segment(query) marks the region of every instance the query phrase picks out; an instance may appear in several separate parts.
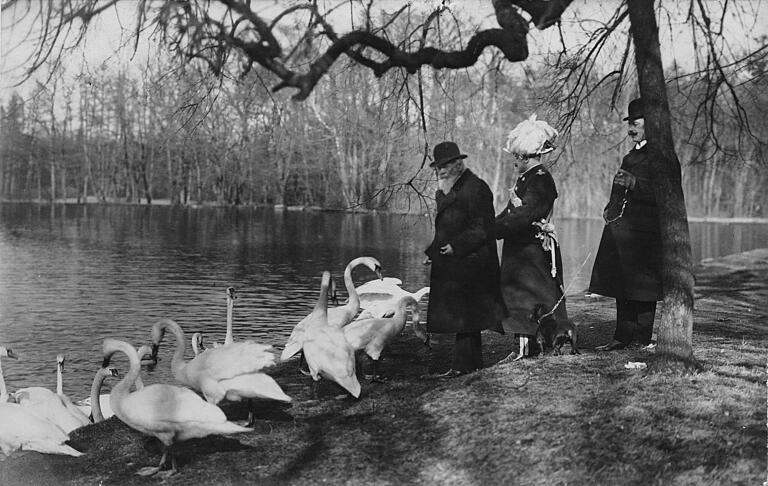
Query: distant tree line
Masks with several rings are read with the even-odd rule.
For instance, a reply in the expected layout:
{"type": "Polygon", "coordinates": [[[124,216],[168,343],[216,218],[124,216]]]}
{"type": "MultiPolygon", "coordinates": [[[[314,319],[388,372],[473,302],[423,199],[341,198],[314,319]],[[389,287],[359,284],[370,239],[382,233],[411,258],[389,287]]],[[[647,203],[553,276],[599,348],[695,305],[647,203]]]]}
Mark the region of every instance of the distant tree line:
{"type": "MultiPolygon", "coordinates": [[[[83,74],[74,80],[55,77],[26,100],[15,94],[1,109],[0,195],[1,199],[49,201],[60,200],[149,203],[163,198],[175,204],[291,205],[424,212],[434,190],[434,177],[425,156],[437,142],[452,138],[469,157],[467,164],[490,184],[501,205],[516,177],[507,155],[500,150],[509,129],[532,113],[551,121],[560,119],[559,106],[547,92],[552,69],[525,70],[489,50],[471,69],[438,71],[424,67],[416,77],[402,72],[375,79],[349,61],[337,62],[304,103],[297,103],[281,93],[271,94],[255,69],[242,79],[218,79],[191,64],[182,68],[159,55],[156,63],[138,76],[126,69],[83,74]]],[[[693,74],[674,78],[668,86],[689,214],[696,216],[766,217],[768,200],[766,158],[759,145],[745,138],[734,115],[732,126],[702,127],[695,111],[721,109],[699,78],[693,74]]],[[[553,168],[560,194],[556,208],[557,216],[580,217],[601,215],[614,172],[628,149],[621,113],[609,112],[611,90],[597,90],[582,108],[555,155],[553,168]]],[[[756,83],[765,85],[765,64],[754,63],[740,87],[754,135],[768,141],[768,98],[768,86],[749,86],[756,83]]]]}

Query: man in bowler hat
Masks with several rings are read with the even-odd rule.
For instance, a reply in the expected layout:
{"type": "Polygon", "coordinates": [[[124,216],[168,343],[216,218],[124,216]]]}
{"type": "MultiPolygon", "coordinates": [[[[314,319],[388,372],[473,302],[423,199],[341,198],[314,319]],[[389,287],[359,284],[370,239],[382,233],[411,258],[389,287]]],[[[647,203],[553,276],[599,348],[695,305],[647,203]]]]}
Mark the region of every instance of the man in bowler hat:
{"type": "Polygon", "coordinates": [[[465,154],[461,153],[456,143],[447,140],[436,145],[433,151],[434,159],[430,165],[436,172],[438,183],[434,239],[426,250],[425,264],[431,264],[427,329],[432,333],[456,333],[452,368],[440,377],[452,377],[482,368],[483,364],[481,340],[481,330],[497,328],[496,311],[499,299],[499,267],[494,225],[495,219],[492,193],[487,184],[464,165],[465,154]]]}
{"type": "Polygon", "coordinates": [[[633,147],[625,157],[613,181],[610,198],[603,214],[605,224],[589,285],[589,292],[615,298],[617,311],[616,327],[612,342],[596,347],[597,351],[610,351],[623,349],[634,342],[644,346],[652,345],[652,334],[657,302],[663,298],[660,273],[661,261],[661,245],[658,210],[654,190],[654,173],[651,162],[660,156],[655,148],[646,140],[644,126],[644,108],[642,99],[635,99],[628,105],[628,116],[623,119],[629,124],[627,132],[633,143],[633,147]]]}

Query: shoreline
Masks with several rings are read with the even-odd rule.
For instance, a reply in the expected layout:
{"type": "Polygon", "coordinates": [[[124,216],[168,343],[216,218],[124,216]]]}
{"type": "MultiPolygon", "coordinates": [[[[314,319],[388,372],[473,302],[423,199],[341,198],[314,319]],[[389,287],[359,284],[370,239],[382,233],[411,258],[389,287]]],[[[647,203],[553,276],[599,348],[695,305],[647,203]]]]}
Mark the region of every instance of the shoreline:
{"type": "MultiPolygon", "coordinates": [[[[163,207],[172,206],[191,209],[212,208],[259,209],[272,209],[276,211],[283,211],[296,212],[300,211],[315,212],[336,212],[354,214],[385,214],[424,216],[427,214],[402,211],[358,208],[325,208],[318,206],[286,205],[278,204],[242,204],[238,205],[212,202],[179,204],[173,205],[169,199],[156,199],[150,204],[143,202],[110,201],[102,202],[91,196],[88,201],[77,202],[76,198],[60,199],[54,202],[46,201],[0,199],[0,203],[19,204],[35,204],[43,206],[60,205],[69,205],[82,206],[87,205],[152,207],[153,206],[163,207]]],[[[726,224],[768,224],[768,218],[760,217],[730,217],[708,216],[688,216],[687,222],[726,224]]],[[[603,219],[597,216],[562,216],[555,219],[562,220],[570,220],[577,219],[598,220],[603,219]]]]}

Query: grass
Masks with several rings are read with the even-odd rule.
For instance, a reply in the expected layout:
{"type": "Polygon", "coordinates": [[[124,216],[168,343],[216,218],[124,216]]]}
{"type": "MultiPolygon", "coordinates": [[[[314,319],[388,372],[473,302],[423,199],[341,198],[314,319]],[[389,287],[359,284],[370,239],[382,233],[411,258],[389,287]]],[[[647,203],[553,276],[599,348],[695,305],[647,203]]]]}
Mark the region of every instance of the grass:
{"type": "MultiPolygon", "coordinates": [[[[768,293],[768,250],[704,265],[697,270],[697,294],[693,344],[700,371],[689,373],[652,373],[623,367],[628,361],[654,362],[655,353],[638,349],[599,354],[591,350],[612,336],[613,300],[569,299],[569,313],[579,325],[580,356],[550,356],[513,362],[500,362],[513,348],[513,338],[492,333],[484,334],[485,370],[446,381],[422,379],[423,374],[443,371],[449,367],[452,338],[441,335],[432,351],[421,346],[409,332],[393,345],[380,363],[380,372],[390,379],[383,383],[364,384],[360,400],[345,397],[335,384],[322,383],[319,401],[309,401],[308,379],[297,372],[295,360],[279,365],[272,374],[295,401],[288,406],[261,403],[261,420],[254,433],[189,441],[178,446],[179,473],[164,482],[170,484],[365,484],[388,485],[412,484],[639,485],[756,485],[766,480],[766,397],[768,293]]],[[[159,442],[141,436],[114,419],[73,431],[71,442],[87,454],[77,458],[18,452],[0,461],[0,484],[154,484],[161,480],[134,476],[136,469],[159,461],[159,442]]],[[[225,411],[235,419],[244,418],[244,408],[234,405],[225,411]]]]}

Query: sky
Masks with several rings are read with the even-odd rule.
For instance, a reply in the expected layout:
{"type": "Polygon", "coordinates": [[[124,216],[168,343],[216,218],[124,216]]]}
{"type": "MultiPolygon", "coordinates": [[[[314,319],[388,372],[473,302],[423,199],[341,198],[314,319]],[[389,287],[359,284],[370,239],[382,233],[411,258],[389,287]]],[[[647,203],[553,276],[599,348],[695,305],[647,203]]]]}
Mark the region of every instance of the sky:
{"type": "MultiPolygon", "coordinates": [[[[151,59],[149,43],[141,41],[137,52],[133,51],[132,28],[134,24],[135,0],[122,0],[117,7],[106,12],[94,21],[82,47],[69,56],[67,62],[69,76],[73,76],[84,70],[110,69],[125,64],[140,71],[151,59]]],[[[20,79],[31,44],[26,39],[29,26],[13,25],[12,12],[2,12],[0,20],[0,101],[5,103],[14,89],[25,95],[35,83],[29,82],[19,87],[14,86],[20,79]]],[[[724,29],[726,41],[736,50],[755,46],[753,39],[761,35],[768,35],[768,0],[730,0],[730,8],[733,13],[726,20],[724,29]]],[[[684,7],[689,3],[666,0],[665,5],[678,5],[677,12],[661,15],[659,19],[663,59],[668,65],[674,58],[687,69],[693,69],[693,43],[690,39],[690,23],[686,23],[684,7]]],[[[584,42],[585,34],[583,26],[597,25],[614,11],[619,0],[575,0],[563,18],[562,30],[569,48],[584,42]]],[[[452,0],[448,5],[463,17],[468,16],[476,20],[481,28],[497,27],[490,0],[452,0]]],[[[562,47],[557,28],[553,27],[544,31],[532,30],[528,38],[531,56],[527,62],[536,63],[547,53],[560,51],[562,47]]],[[[255,9],[269,19],[275,12],[297,1],[254,0],[255,9]]],[[[349,10],[340,9],[339,16],[333,19],[339,33],[351,28],[349,10]]],[[[406,2],[399,0],[377,0],[376,5],[392,13],[406,2]]],[[[412,1],[412,4],[427,8],[439,1],[435,0],[412,1]]],[[[715,10],[722,0],[704,0],[704,4],[715,10]]],[[[336,5],[336,1],[320,0],[321,7],[336,5]]],[[[18,0],[23,4],[29,3],[34,6],[39,0],[18,0]]],[[[718,11],[713,11],[712,20],[719,21],[718,11]]]]}

